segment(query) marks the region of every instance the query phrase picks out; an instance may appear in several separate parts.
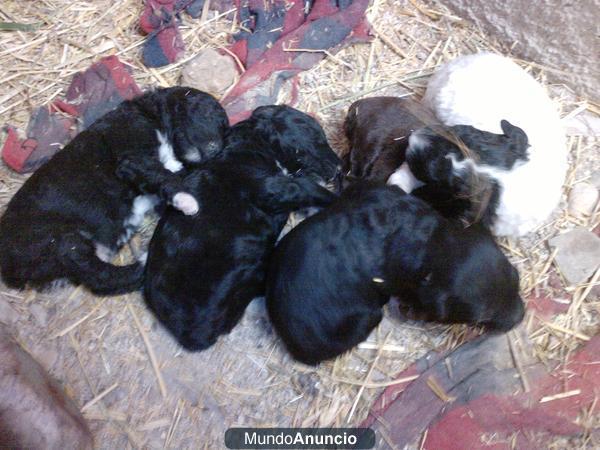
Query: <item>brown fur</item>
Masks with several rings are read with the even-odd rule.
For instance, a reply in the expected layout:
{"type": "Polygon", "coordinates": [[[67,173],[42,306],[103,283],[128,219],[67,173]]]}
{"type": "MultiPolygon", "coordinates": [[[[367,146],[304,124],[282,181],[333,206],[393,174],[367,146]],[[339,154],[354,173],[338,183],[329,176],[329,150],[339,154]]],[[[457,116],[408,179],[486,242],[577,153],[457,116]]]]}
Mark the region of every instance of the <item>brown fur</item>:
{"type": "Polygon", "coordinates": [[[351,178],[362,178],[385,182],[389,177],[404,161],[409,136],[414,130],[436,122],[431,112],[419,103],[408,98],[388,97],[371,97],[356,101],[350,106],[344,125],[345,133],[350,143],[350,149],[344,158],[344,171],[351,178]]]}

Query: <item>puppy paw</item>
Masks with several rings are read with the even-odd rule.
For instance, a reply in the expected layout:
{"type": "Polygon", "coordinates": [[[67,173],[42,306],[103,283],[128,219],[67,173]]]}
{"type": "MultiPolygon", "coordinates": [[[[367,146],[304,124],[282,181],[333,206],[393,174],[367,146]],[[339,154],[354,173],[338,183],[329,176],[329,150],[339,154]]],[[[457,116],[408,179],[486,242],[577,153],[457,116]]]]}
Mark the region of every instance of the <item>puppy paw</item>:
{"type": "Polygon", "coordinates": [[[193,215],[199,212],[199,207],[198,203],[194,197],[190,194],[185,192],[180,192],[175,194],[173,198],[172,203],[174,207],[182,212],[186,215],[193,215]]]}

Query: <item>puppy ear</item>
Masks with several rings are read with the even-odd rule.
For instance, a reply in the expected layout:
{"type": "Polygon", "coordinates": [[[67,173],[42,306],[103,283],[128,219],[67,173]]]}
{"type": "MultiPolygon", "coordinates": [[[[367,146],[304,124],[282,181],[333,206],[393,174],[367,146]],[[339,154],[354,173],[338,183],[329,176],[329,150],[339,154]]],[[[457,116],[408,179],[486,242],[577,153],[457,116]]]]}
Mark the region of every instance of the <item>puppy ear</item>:
{"type": "Polygon", "coordinates": [[[520,128],[511,124],[508,120],[501,120],[500,124],[503,132],[506,136],[512,139],[519,145],[523,145],[528,146],[528,138],[525,132],[520,128]]]}
{"type": "Polygon", "coordinates": [[[509,121],[505,120],[501,120],[500,125],[504,135],[509,136],[512,134],[512,131],[514,127],[509,121]]]}

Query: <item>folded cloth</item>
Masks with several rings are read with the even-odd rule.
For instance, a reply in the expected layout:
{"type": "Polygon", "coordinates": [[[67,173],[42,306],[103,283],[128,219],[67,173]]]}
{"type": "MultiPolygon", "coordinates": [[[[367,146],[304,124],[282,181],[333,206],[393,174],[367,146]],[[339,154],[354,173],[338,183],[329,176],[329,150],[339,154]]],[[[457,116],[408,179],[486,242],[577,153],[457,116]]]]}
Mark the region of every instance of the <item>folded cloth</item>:
{"type": "MultiPolygon", "coordinates": [[[[241,30],[234,38],[235,42],[229,49],[245,67],[246,72],[224,101],[232,123],[246,118],[253,109],[261,105],[274,103],[285,81],[318,63],[325,55],[325,51],[334,51],[351,42],[368,40],[369,27],[364,16],[370,0],[214,0],[210,6],[224,12],[236,7],[241,30]],[[324,50],[307,52],[297,51],[293,49],[324,50]]],[[[205,0],[146,0],[145,8],[140,20],[141,29],[149,36],[142,53],[144,64],[149,67],[158,67],[174,62],[184,49],[177,26],[180,12],[184,10],[194,17],[200,16],[205,0]]]]}
{"type": "Polygon", "coordinates": [[[140,29],[148,35],[142,51],[142,57],[144,64],[148,67],[160,67],[175,62],[185,49],[182,38],[178,29],[179,13],[184,10],[193,17],[197,17],[201,14],[204,4],[204,0],[146,0],[144,10],[140,18],[140,29]]]}
{"type": "MultiPolygon", "coordinates": [[[[258,106],[275,103],[284,82],[317,64],[325,55],[324,51],[333,52],[352,42],[368,40],[369,27],[364,14],[370,0],[213,0],[220,11],[225,12],[236,6],[243,29],[235,38],[236,42],[230,48],[247,70],[223,102],[233,124],[245,118],[258,106]]],[[[10,128],[2,152],[4,161],[17,172],[31,172],[46,161],[74,135],[75,119],[67,115],[80,117],[83,129],[125,99],[130,99],[141,92],[130,75],[129,68],[121,63],[115,55],[102,59],[84,72],[77,74],[67,92],[66,101],[56,101],[50,106],[36,109],[32,115],[25,140],[20,140],[15,130],[10,128]],[[65,114],[56,115],[57,110],[65,114]]],[[[201,14],[205,0],[147,0],[140,22],[141,29],[150,36],[143,49],[144,63],[152,68],[173,62],[183,49],[177,25],[177,15],[184,10],[192,15],[201,14]]],[[[292,82],[292,104],[297,96],[297,78],[292,82]]]]}
{"type": "Polygon", "coordinates": [[[102,59],[86,70],[75,75],[67,91],[66,101],[57,100],[51,104],[37,108],[33,112],[26,131],[27,139],[21,140],[13,127],[8,126],[8,136],[2,149],[2,157],[6,164],[14,170],[21,173],[32,172],[43,164],[77,133],[76,125],[83,130],[98,118],[115,107],[125,99],[130,99],[142,92],[131,76],[128,68],[114,55],[102,59]],[[77,123],[76,117],[81,117],[81,123],[77,123]]]}
{"type": "Polygon", "coordinates": [[[101,116],[113,109],[124,100],[133,98],[142,92],[131,76],[129,67],[124,64],[114,55],[102,59],[85,71],[75,74],[66,94],[67,103],[71,104],[83,121],[83,128],[85,129],[101,116]]]}
{"type": "Polygon", "coordinates": [[[312,67],[325,57],[325,51],[334,52],[351,42],[368,40],[369,27],[366,21],[365,12],[370,0],[236,0],[243,31],[235,36],[236,41],[229,50],[236,55],[246,69],[240,80],[223,101],[232,123],[245,119],[254,108],[266,104],[274,103],[285,81],[312,67]]]}

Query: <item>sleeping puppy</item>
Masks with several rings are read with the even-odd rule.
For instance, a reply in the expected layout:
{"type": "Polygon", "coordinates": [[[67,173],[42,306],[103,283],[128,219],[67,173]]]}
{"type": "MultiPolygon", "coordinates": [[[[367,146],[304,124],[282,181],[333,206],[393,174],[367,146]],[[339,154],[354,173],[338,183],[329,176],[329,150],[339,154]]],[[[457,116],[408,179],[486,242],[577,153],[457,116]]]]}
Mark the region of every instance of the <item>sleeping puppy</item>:
{"type": "Polygon", "coordinates": [[[270,261],[266,292],[268,312],[275,328],[294,358],[309,365],[340,355],[365,339],[382,318],[382,308],[392,296],[397,297],[414,317],[447,323],[461,322],[485,325],[491,329],[507,331],[522,320],[524,307],[519,295],[519,277],[517,271],[498,248],[488,231],[479,225],[465,229],[441,216],[431,207],[416,197],[404,194],[398,187],[362,182],[349,187],[334,204],[301,223],[279,242],[270,261]]]}
{"type": "Polygon", "coordinates": [[[413,131],[435,121],[432,114],[417,102],[406,98],[390,97],[371,97],[356,101],[350,107],[344,123],[344,130],[351,148],[344,158],[344,172],[350,178],[362,178],[385,182],[389,177],[405,161],[405,152],[408,145],[408,138],[413,131]]]}
{"type": "Polygon", "coordinates": [[[194,216],[186,216],[172,209],[162,217],[150,243],[143,296],[151,310],[182,346],[191,351],[200,351],[212,345],[221,334],[228,333],[240,319],[248,303],[254,298],[263,294],[266,264],[276,240],[287,220],[289,212],[302,208],[328,205],[336,196],[316,183],[335,179],[341,171],[339,160],[328,144],[322,129],[315,120],[305,114],[286,106],[270,106],[256,109],[250,118],[231,127],[222,155],[204,165],[185,179],[185,189],[199,199],[200,213],[194,216]]]}
{"type": "Polygon", "coordinates": [[[504,120],[500,122],[503,134],[496,134],[479,130],[471,126],[433,127],[422,128],[411,134],[406,155],[406,163],[391,176],[388,183],[396,185],[426,201],[448,218],[459,219],[466,223],[479,222],[489,228],[493,227],[502,191],[502,182],[504,175],[528,160],[528,140],[524,131],[504,120]]]}
{"type": "Polygon", "coordinates": [[[41,289],[55,280],[65,278],[76,284],[82,284],[98,295],[116,295],[141,288],[144,266],[140,263],[123,266],[115,266],[107,262],[141,224],[145,213],[160,203],[169,203],[186,214],[195,214],[198,209],[197,201],[185,189],[180,173],[184,163],[194,164],[213,156],[221,149],[228,124],[224,110],[212,96],[190,88],[177,87],[157,90],[123,103],[76,136],[70,143],[30,177],[11,200],[0,222],[0,269],[4,282],[10,287],[22,289],[28,286],[41,289]]]}
{"type": "Polygon", "coordinates": [[[349,180],[358,178],[381,181],[396,185],[428,202],[446,217],[460,219],[468,223],[481,221],[486,226],[492,226],[500,198],[502,174],[509,172],[516,165],[520,165],[528,160],[527,150],[528,146],[527,137],[521,129],[503,120],[502,135],[485,132],[469,126],[448,127],[441,124],[426,107],[410,99],[393,97],[371,97],[354,102],[349,109],[343,128],[350,143],[350,151],[344,158],[345,170],[349,180]]]}

